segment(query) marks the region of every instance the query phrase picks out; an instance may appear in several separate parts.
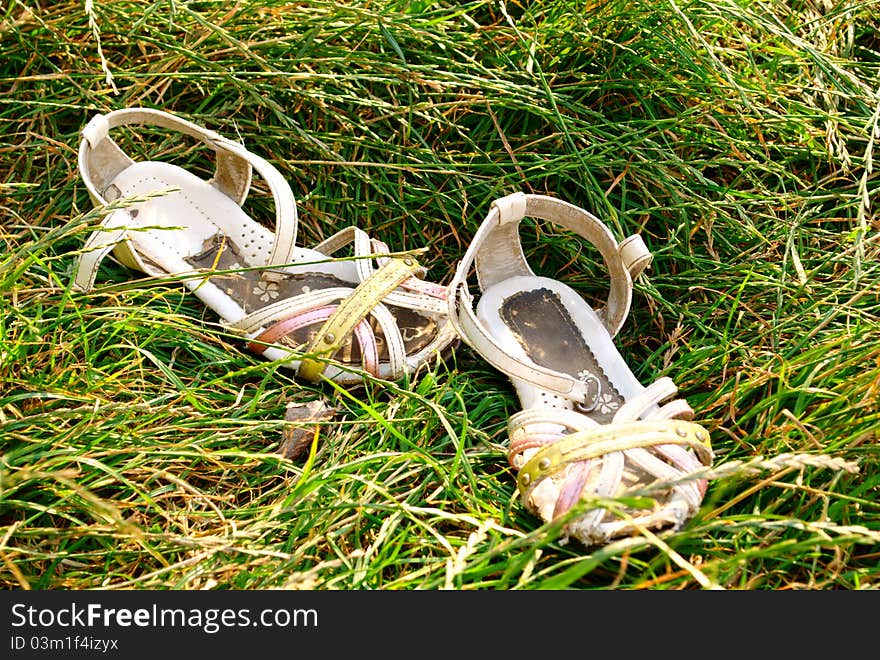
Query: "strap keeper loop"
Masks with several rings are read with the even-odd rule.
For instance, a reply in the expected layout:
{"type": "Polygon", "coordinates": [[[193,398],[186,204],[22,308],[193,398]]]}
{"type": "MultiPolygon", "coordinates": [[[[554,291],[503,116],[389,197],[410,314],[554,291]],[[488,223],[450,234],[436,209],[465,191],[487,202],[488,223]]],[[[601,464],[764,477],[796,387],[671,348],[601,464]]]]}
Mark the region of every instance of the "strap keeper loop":
{"type": "Polygon", "coordinates": [[[99,114],[93,117],[81,131],[83,138],[88,142],[90,147],[94,149],[101,142],[108,137],[109,131],[109,123],[105,115],[99,114]]]}
{"type": "Polygon", "coordinates": [[[618,247],[618,251],[624,266],[629,272],[630,276],[634,280],[653,262],[653,256],[639,234],[634,234],[621,241],[618,247]]]}
{"type": "Polygon", "coordinates": [[[492,207],[497,208],[499,215],[498,224],[503,225],[512,222],[518,222],[525,217],[527,208],[527,200],[526,195],[522,192],[517,192],[496,200],[492,203],[492,207]]]}

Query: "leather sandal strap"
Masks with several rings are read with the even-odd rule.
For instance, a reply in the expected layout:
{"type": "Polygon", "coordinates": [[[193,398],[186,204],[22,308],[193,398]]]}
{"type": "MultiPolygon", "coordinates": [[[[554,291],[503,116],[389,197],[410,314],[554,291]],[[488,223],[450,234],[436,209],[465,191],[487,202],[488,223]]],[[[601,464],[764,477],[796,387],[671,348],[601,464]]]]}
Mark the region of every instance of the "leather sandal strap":
{"type": "Polygon", "coordinates": [[[524,257],[519,235],[519,226],[522,219],[528,217],[543,219],[563,227],[585,239],[598,249],[610,277],[610,287],[605,307],[597,311],[612,337],[616,335],[628,314],[631,302],[633,279],[650,264],[652,257],[639,235],[630,236],[619,244],[605,224],[588,211],[562,200],[547,196],[516,193],[494,201],[484,223],[489,229],[480,237],[475,236],[473,258],[476,263],[477,275],[482,291],[494,283],[516,275],[535,275],[524,257]]]}
{"type": "MultiPolygon", "coordinates": [[[[314,336],[306,352],[313,354],[331,355],[341,348],[357,325],[380,303],[403,282],[422,268],[412,256],[401,259],[393,259],[378,269],[366,280],[360,283],[347,298],[341,302],[332,316],[326,320],[324,324],[314,336]]],[[[300,364],[298,375],[312,382],[318,382],[326,367],[326,362],[307,357],[300,364]]]]}
{"type": "Polygon", "coordinates": [[[497,343],[493,336],[486,330],[473,311],[473,298],[464,286],[459,286],[454,279],[450,286],[451,294],[448,299],[450,320],[460,337],[494,367],[507,375],[567,398],[580,404],[584,410],[591,410],[596,406],[601,389],[599,379],[593,375],[583,379],[575,378],[567,374],[546,368],[536,363],[522,360],[512,355],[497,343]]]}
{"type": "Polygon", "coordinates": [[[682,445],[692,448],[703,463],[709,465],[713,459],[709,433],[705,428],[692,422],[677,420],[659,420],[655,421],[639,421],[607,425],[570,434],[542,448],[523,465],[519,472],[517,486],[525,502],[541,481],[563,469],[568,464],[598,458],[606,454],[634,449],[654,447],[660,445],[682,445]]]}
{"type": "MultiPolygon", "coordinates": [[[[145,108],[126,108],[94,116],[83,129],[79,152],[79,167],[84,182],[92,200],[99,208],[108,204],[103,192],[117,174],[135,162],[122,152],[109,135],[111,129],[128,125],[152,125],[174,130],[198,139],[215,150],[216,156],[216,168],[214,176],[209,182],[240,205],[245,201],[251,182],[254,168],[267,183],[275,202],[275,228],[273,244],[266,263],[267,267],[293,263],[298,221],[296,203],[292,191],[282,175],[266,160],[250,152],[242,145],[205,128],[166,112],[145,108]]],[[[121,249],[123,261],[137,263],[140,259],[128,243],[127,233],[105,231],[121,224],[114,212],[103,220],[101,229],[91,235],[86,243],[92,247],[87,258],[84,253],[77,262],[74,275],[74,286],[88,290],[93,285],[95,272],[100,262],[114,246],[121,249]]]]}
{"type": "MultiPolygon", "coordinates": [[[[330,256],[343,247],[353,243],[355,259],[355,265],[359,281],[365,281],[374,275],[375,270],[374,261],[381,267],[391,258],[387,245],[376,239],[371,239],[366,232],[356,227],[352,226],[341,230],[323,241],[314,248],[318,252],[330,256]]],[[[432,313],[445,315],[447,311],[447,302],[448,288],[419,278],[425,274],[423,267],[402,283],[398,289],[389,293],[384,302],[403,308],[432,313]]]]}
{"type": "MultiPolygon", "coordinates": [[[[169,113],[147,108],[124,108],[104,114],[95,115],[81,131],[82,139],[80,146],[80,167],[86,186],[99,203],[106,203],[101,194],[103,189],[111,181],[98,178],[108,176],[111,180],[123,169],[132,164],[133,160],[123,153],[109,135],[111,129],[131,125],[151,125],[176,131],[197,139],[212,147],[229,141],[216,133],[169,113]],[[94,160],[101,165],[100,170],[96,172],[92,166],[94,160]]],[[[221,148],[217,154],[215,174],[210,182],[240,205],[244,202],[250,187],[252,172],[250,163],[236,154],[226,153],[221,148]]]]}
{"type": "Polygon", "coordinates": [[[350,295],[354,288],[347,287],[330,287],[275,301],[254,311],[233,322],[224,322],[227,328],[236,333],[249,336],[255,336],[270,324],[303,313],[320,306],[334,304],[350,295]]]}
{"type": "Polygon", "coordinates": [[[610,274],[611,285],[605,307],[598,312],[612,337],[617,334],[629,311],[632,297],[632,280],[650,264],[652,257],[639,235],[629,237],[619,244],[605,225],[594,216],[581,208],[548,196],[523,194],[519,192],[495,201],[460,263],[449,286],[449,316],[460,336],[490,364],[510,376],[576,401],[585,409],[595,406],[600,389],[598,379],[592,376],[581,379],[511,356],[482,325],[473,309],[473,298],[468,289],[466,281],[472,266],[476,263],[476,274],[481,291],[495,283],[517,275],[534,275],[525,258],[519,236],[519,223],[526,216],[537,217],[560,225],[576,233],[597,247],[610,274]]]}
{"type": "MultiPolygon", "coordinates": [[[[284,336],[298,329],[324,321],[331,317],[336,310],[336,306],[326,306],[310,310],[292,317],[279,321],[258,335],[247,345],[248,349],[261,356],[269,346],[284,336]]],[[[353,331],[353,335],[357,340],[361,349],[363,369],[373,375],[378,377],[379,363],[378,350],[375,335],[369,323],[364,319],[357,324],[353,331]]]]}
{"type": "Polygon", "coordinates": [[[126,222],[132,218],[127,209],[119,209],[108,214],[101,223],[102,230],[94,231],[88,238],[76,259],[72,277],[73,288],[83,291],[89,291],[94,285],[100,263],[120,242],[126,239],[128,232],[126,222]]]}

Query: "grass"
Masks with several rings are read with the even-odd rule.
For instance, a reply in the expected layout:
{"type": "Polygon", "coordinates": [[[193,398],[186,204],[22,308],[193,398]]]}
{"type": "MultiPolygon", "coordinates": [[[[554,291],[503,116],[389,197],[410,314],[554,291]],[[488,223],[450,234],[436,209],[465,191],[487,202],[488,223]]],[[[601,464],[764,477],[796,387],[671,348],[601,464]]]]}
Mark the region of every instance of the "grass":
{"type": "MultiPolygon", "coordinates": [[[[711,1],[705,2],[370,2],[60,2],[5,2],[0,15],[0,580],[5,589],[701,589],[872,589],[880,586],[880,333],[876,155],[880,133],[880,2],[711,1]],[[431,246],[423,258],[434,281],[447,282],[493,199],[516,190],[557,196],[594,211],[620,237],[639,231],[655,255],[653,268],[637,283],[633,311],[615,343],[641,382],[670,375],[712,435],[716,458],[702,510],[682,531],[589,549],[561,541],[560,525],[543,525],[520,506],[504,450],[506,420],[519,406],[510,383],[466,347],[404,382],[348,390],[299,382],[281,367],[250,355],[181,285],[154,285],[107,261],[96,291],[83,295],[68,288],[72,258],[97,220],[76,168],[79,131],[93,114],[137,104],[167,110],[233,137],[283,171],[299,200],[301,245],[309,246],[354,222],[398,250],[431,246]],[[329,397],[342,411],[323,424],[309,459],[289,461],[278,454],[287,402],[329,397]]],[[[594,296],[607,284],[590,251],[547,226],[528,231],[524,241],[536,267],[594,296]]],[[[198,171],[210,166],[203,152],[162,132],[147,131],[128,141],[135,156],[174,157],[198,171]]],[[[263,219],[269,207],[259,187],[246,208],[263,219]]]]}

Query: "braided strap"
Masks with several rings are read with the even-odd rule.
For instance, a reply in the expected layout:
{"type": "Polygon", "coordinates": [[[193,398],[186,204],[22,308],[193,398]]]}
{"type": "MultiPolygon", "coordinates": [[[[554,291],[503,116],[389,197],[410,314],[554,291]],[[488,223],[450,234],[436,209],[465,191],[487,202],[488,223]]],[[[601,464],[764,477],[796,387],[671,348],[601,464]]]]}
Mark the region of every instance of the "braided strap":
{"type": "MultiPolygon", "coordinates": [[[[270,345],[286,335],[319,322],[326,322],[336,311],[336,306],[328,305],[303,312],[279,321],[260,334],[252,341],[247,344],[248,349],[259,355],[263,355],[270,345]]],[[[362,355],[362,365],[365,371],[378,378],[379,372],[379,358],[376,337],[370,325],[365,319],[355,326],[353,333],[359,344],[362,355]]]]}
{"type": "Polygon", "coordinates": [[[566,532],[588,545],[605,542],[612,537],[634,532],[633,522],[650,527],[677,527],[699,509],[706,486],[705,480],[687,479],[687,475],[703,465],[710,465],[713,458],[709,432],[701,425],[681,419],[654,419],[618,422],[600,426],[578,413],[557,410],[550,412],[525,411],[511,419],[509,457],[512,466],[519,471],[517,485],[524,505],[548,521],[563,515],[582,499],[618,497],[641,489],[649,490],[653,482],[681,482],[658,489],[656,508],[644,515],[633,511],[631,521],[608,515],[601,506],[588,511],[567,525],[566,532]]]}
{"type": "Polygon", "coordinates": [[[561,471],[569,464],[597,458],[609,453],[669,444],[687,446],[693,449],[704,464],[710,464],[712,455],[708,432],[697,423],[672,420],[639,421],[600,427],[571,434],[541,449],[521,468],[517,483],[522,496],[527,499],[541,480],[561,471]]]}

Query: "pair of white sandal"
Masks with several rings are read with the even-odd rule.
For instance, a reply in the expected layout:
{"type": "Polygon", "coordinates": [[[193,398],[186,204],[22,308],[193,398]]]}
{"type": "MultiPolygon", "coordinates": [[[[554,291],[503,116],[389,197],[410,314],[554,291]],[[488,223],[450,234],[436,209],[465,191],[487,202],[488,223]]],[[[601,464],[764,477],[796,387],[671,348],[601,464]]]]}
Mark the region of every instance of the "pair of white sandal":
{"type": "Polygon", "coordinates": [[[283,176],[272,165],[235,142],[171,114],[151,109],[130,108],[95,116],[82,131],[78,167],[94,204],[108,211],[77,257],[72,284],[83,292],[92,289],[101,260],[111,252],[122,264],[156,277],[178,279],[218,315],[223,326],[243,337],[252,351],[295,370],[298,376],[313,383],[323,378],[354,385],[369,377],[396,381],[446,352],[458,337],[511,379],[524,409],[509,419],[509,456],[525,506],[547,521],[566,515],[565,533],[590,546],[649,529],[677,529],[699,509],[707,483],[690,475],[712,461],[708,431],[692,422],[693,410],[675,395],[676,387],[668,377],[642,387],[612,343],[629,312],[633,281],[652,259],[638,234],[618,243],[601,221],[582,209],[551,197],[518,193],[495,201],[448,286],[427,281],[413,254],[397,253],[356,227],[345,229],[311,249],[296,246],[298,218],[295,199],[283,176]],[[520,246],[519,224],[527,216],[554,222],[590,241],[599,250],[612,281],[606,304],[596,311],[568,285],[533,273],[520,246]],[[111,129],[129,125],[154,125],[192,136],[215,150],[215,172],[208,181],[167,162],[131,160],[110,136],[111,129]],[[272,232],[242,210],[255,170],[267,184],[276,207],[272,232]],[[607,507],[607,501],[635,489],[651,496],[655,505],[647,509],[607,507]],[[466,281],[473,265],[481,293],[476,309],[466,281]]]}

